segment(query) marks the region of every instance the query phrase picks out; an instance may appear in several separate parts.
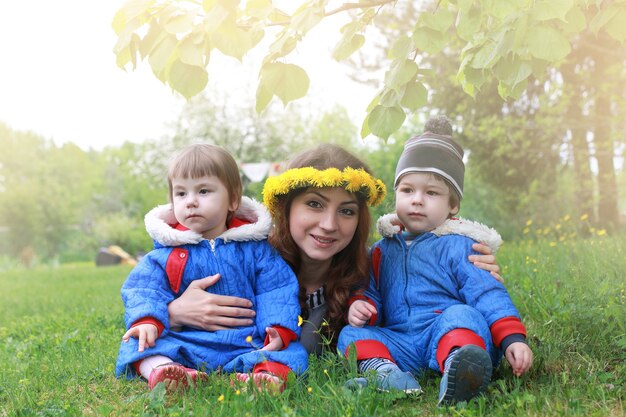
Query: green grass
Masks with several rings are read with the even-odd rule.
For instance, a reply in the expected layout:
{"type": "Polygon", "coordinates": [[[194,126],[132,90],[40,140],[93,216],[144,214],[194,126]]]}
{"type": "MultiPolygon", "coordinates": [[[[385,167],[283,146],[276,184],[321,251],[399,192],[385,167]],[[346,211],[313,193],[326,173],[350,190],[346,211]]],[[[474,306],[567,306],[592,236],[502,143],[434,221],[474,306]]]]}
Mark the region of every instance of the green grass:
{"type": "Polygon", "coordinates": [[[144,381],[117,380],[114,376],[114,365],[123,328],[122,311],[119,289],[129,270],[128,266],[97,268],[90,264],[66,265],[56,268],[14,269],[0,273],[0,416],[27,415],[55,416],[66,415],[320,416],[429,416],[442,415],[465,416],[493,415],[500,416],[625,416],[626,366],[626,239],[605,237],[586,241],[564,241],[553,247],[547,242],[506,244],[498,255],[507,286],[526,323],[535,357],[534,367],[522,379],[513,377],[508,364],[501,364],[496,371],[487,395],[456,407],[440,408],[435,406],[439,377],[431,372],[419,378],[425,392],[420,398],[410,398],[366,390],[360,393],[347,392],[341,387],[344,380],[355,375],[354,368],[332,353],[311,358],[308,379],[290,381],[285,392],[280,397],[236,391],[230,387],[227,375],[212,375],[208,383],[182,395],[166,396],[162,390],[148,391],[144,381]]]}

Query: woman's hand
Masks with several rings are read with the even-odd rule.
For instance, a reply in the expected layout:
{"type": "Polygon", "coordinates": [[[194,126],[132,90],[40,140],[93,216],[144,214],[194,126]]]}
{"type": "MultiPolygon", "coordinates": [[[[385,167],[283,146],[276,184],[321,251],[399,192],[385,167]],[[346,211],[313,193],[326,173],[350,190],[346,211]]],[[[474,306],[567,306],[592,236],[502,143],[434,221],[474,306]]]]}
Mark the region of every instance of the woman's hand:
{"type": "Polygon", "coordinates": [[[174,329],[185,326],[208,331],[230,329],[234,327],[245,326],[253,324],[251,318],[255,316],[256,312],[250,309],[252,305],[251,301],[243,298],[212,294],[205,291],[209,287],[213,285],[220,279],[220,274],[207,277],[193,281],[180,297],[171,302],[168,306],[170,328],[174,329]]]}
{"type": "Polygon", "coordinates": [[[482,255],[471,255],[468,257],[469,261],[477,267],[484,270],[488,271],[495,279],[502,283],[504,282],[503,278],[499,275],[500,269],[499,265],[496,262],[496,257],[493,255],[490,247],[484,244],[480,243],[476,243],[472,245],[473,249],[482,255]]]}

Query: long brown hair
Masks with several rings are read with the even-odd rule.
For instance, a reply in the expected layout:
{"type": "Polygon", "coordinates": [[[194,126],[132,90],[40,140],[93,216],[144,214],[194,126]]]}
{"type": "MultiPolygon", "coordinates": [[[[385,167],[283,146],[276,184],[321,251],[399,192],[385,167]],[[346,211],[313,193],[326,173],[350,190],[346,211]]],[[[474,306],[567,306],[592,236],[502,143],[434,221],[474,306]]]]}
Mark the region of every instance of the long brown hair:
{"type": "MultiPolygon", "coordinates": [[[[353,237],[348,246],[334,256],[331,262],[325,286],[325,298],[328,308],[326,316],[327,326],[322,327],[322,331],[334,347],[339,332],[346,323],[347,304],[351,291],[366,285],[368,281],[369,266],[367,251],[367,243],[371,219],[365,196],[359,193],[355,193],[359,207],[359,213],[358,224],[353,237]]],[[[274,219],[274,229],[269,237],[269,241],[278,251],[298,276],[301,265],[301,252],[290,234],[289,216],[291,205],[295,197],[304,192],[308,188],[298,188],[279,198],[274,219]]],[[[344,149],[336,145],[324,144],[303,152],[295,156],[288,165],[287,169],[311,167],[321,170],[335,168],[342,170],[348,167],[357,169],[361,168],[371,173],[366,164],[344,149]]],[[[308,315],[308,307],[305,288],[301,286],[300,291],[300,301],[303,317],[308,315]]]]}

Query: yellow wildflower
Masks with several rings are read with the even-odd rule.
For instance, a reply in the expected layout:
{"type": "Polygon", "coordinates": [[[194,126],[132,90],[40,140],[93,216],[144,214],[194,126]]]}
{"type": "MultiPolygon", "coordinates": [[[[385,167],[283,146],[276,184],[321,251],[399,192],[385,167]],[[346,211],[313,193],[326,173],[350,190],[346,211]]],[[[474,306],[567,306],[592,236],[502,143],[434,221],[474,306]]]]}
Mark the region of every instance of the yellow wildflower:
{"type": "Polygon", "coordinates": [[[532,225],[533,222],[530,218],[528,221],[527,219],[526,226],[528,226],[532,225]]]}
{"type": "Polygon", "coordinates": [[[558,244],[555,242],[550,242],[549,245],[550,247],[554,247],[558,244]]]}
{"type": "Polygon", "coordinates": [[[313,390],[312,387],[308,387],[307,390],[310,394],[313,390]]]}
{"type": "Polygon", "coordinates": [[[586,214],[583,214],[580,218],[581,221],[584,221],[588,219],[588,214],[584,213],[586,214]]]}
{"type": "Polygon", "coordinates": [[[556,230],[560,230],[561,226],[560,222],[559,224],[556,224],[555,228],[556,230]]]}
{"type": "Polygon", "coordinates": [[[527,226],[526,228],[523,229],[523,234],[528,234],[530,230],[527,226]]]}
{"type": "Polygon", "coordinates": [[[303,319],[299,314],[298,319],[298,327],[301,327],[303,323],[303,319]]]}
{"type": "Polygon", "coordinates": [[[597,233],[598,236],[602,236],[606,235],[606,230],[604,229],[600,229],[602,230],[598,230],[597,233]]]}
{"type": "Polygon", "coordinates": [[[218,397],[217,401],[220,402],[224,401],[224,397],[225,398],[223,394],[222,394],[218,397]]]}
{"type": "Polygon", "coordinates": [[[566,222],[570,220],[571,216],[568,214],[563,217],[563,221],[566,222]]]}

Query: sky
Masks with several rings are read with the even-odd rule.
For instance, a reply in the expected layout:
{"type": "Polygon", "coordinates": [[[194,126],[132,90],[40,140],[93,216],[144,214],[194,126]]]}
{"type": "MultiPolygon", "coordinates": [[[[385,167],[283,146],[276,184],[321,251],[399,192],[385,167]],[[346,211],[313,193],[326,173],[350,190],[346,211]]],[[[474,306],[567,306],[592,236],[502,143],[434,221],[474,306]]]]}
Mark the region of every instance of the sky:
{"type": "MultiPolygon", "coordinates": [[[[114,14],[124,4],[123,0],[88,1],[82,0],[21,0],[4,2],[0,7],[0,46],[3,58],[0,67],[0,121],[14,130],[35,132],[58,145],[71,141],[86,150],[121,145],[124,141],[140,142],[147,139],[158,139],[169,132],[169,126],[179,115],[185,102],[183,98],[154,77],[147,62],[140,62],[136,70],[124,71],[117,66],[112,50],[117,38],[110,25],[114,14]]],[[[337,102],[346,106],[358,126],[364,115],[365,108],[375,93],[373,89],[354,83],[344,76],[346,68],[330,59],[330,51],[338,38],[339,20],[329,21],[333,28],[314,28],[291,62],[303,65],[311,78],[310,96],[323,97],[326,103],[337,102]]],[[[209,68],[210,85],[239,95],[245,100],[253,100],[261,54],[247,58],[242,63],[214,51],[209,68]]]]}

